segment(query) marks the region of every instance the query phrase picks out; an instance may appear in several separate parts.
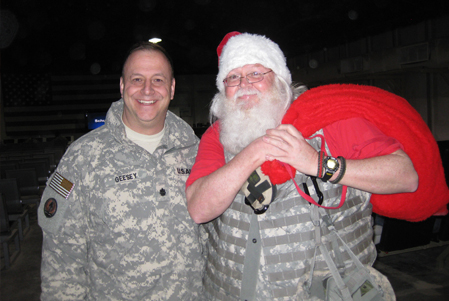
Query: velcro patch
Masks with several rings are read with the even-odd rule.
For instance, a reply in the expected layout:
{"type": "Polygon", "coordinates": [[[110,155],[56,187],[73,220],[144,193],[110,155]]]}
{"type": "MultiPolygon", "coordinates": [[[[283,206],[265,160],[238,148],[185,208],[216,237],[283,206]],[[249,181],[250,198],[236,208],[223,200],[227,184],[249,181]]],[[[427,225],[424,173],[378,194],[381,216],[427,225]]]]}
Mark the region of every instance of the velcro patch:
{"type": "Polygon", "coordinates": [[[55,190],[55,191],[66,199],[68,198],[75,185],[69,181],[61,175],[59,173],[55,172],[54,176],[53,176],[49,186],[55,190]]]}
{"type": "Polygon", "coordinates": [[[58,205],[57,206],[57,201],[53,198],[49,198],[45,203],[43,210],[46,217],[49,218],[53,217],[56,213],[58,205]]]}

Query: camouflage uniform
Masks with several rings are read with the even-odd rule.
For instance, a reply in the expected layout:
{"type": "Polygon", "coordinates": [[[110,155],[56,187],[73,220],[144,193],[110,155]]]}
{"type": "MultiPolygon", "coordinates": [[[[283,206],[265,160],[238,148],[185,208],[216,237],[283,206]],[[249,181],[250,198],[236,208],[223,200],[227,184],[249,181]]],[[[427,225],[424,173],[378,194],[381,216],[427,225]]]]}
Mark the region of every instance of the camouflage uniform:
{"type": "MultiPolygon", "coordinates": [[[[310,214],[310,204],[300,196],[293,182],[289,181],[277,186],[277,197],[264,214],[255,215],[250,207],[245,204],[244,195],[240,192],[231,205],[220,217],[205,225],[209,236],[208,246],[209,254],[204,283],[207,297],[211,300],[238,300],[243,299],[268,300],[294,300],[303,284],[309,277],[315,246],[315,231],[310,214]]],[[[337,231],[363,264],[373,265],[376,253],[372,238],[370,193],[348,188],[344,205],[338,210],[326,210],[331,217],[337,231]]],[[[338,206],[343,186],[318,180],[319,187],[324,196],[324,206],[338,206]]],[[[295,179],[300,188],[306,181],[311,196],[317,200],[314,187],[306,175],[297,172],[295,179]]],[[[315,266],[316,274],[329,274],[325,260],[318,250],[315,266]]],[[[328,230],[322,228],[322,240],[330,251],[331,249],[328,230]]],[[[341,248],[345,264],[350,271],[352,264],[347,252],[341,248]]],[[[308,141],[316,150],[320,149],[320,140],[316,138],[308,141]]],[[[226,153],[226,162],[233,158],[226,153]]],[[[330,153],[326,144],[326,152],[330,153]]],[[[323,134],[321,130],[316,133],[323,134]]]]}
{"type": "Polygon", "coordinates": [[[186,208],[185,183],[197,153],[198,139],[191,128],[169,111],[165,123],[165,133],[157,149],[151,154],[127,139],[121,118],[123,110],[123,99],[112,104],[106,118],[105,125],[75,141],[67,151],[45,189],[38,212],[39,222],[44,234],[41,274],[42,280],[42,300],[196,300],[202,298],[201,280],[204,266],[201,229],[191,219],[186,208]]]}

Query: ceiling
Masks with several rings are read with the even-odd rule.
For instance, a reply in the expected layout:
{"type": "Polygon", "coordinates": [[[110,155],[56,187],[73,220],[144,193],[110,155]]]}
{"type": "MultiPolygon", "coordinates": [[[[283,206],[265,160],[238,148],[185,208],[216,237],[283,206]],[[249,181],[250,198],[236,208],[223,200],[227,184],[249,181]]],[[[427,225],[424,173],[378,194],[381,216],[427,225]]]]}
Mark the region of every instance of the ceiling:
{"type": "Polygon", "coordinates": [[[120,73],[124,54],[131,45],[140,40],[146,40],[154,36],[162,38],[162,44],[174,58],[176,74],[215,74],[217,70],[216,48],[225,34],[233,30],[262,34],[277,42],[288,58],[307,52],[322,49],[411,24],[449,14],[449,1],[445,0],[296,0],[249,1],[189,0],[56,0],[2,0],[1,5],[1,73],[101,74],[120,73]]]}

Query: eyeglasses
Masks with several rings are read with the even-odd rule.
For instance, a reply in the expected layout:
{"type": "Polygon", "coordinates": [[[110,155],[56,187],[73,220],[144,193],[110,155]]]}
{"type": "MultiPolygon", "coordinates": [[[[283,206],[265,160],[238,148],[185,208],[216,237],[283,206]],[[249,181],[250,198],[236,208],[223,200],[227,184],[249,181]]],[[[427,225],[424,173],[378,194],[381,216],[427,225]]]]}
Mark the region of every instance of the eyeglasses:
{"type": "MultiPolygon", "coordinates": [[[[251,84],[259,82],[263,80],[265,74],[272,72],[272,70],[271,70],[264,73],[262,73],[258,72],[258,71],[247,74],[245,77],[248,83],[251,84]]],[[[243,77],[238,75],[231,75],[223,80],[224,84],[228,87],[230,87],[239,86],[243,77]]]]}

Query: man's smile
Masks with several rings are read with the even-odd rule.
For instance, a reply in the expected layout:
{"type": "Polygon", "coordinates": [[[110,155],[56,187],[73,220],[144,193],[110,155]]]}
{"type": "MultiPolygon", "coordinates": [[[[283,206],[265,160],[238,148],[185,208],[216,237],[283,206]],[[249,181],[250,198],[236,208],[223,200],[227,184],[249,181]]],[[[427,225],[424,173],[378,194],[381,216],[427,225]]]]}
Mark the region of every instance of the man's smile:
{"type": "Polygon", "coordinates": [[[153,104],[158,100],[147,100],[149,101],[145,100],[142,100],[138,99],[137,101],[142,104],[153,104]]]}

